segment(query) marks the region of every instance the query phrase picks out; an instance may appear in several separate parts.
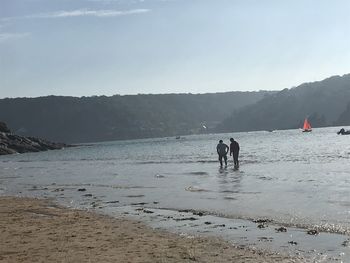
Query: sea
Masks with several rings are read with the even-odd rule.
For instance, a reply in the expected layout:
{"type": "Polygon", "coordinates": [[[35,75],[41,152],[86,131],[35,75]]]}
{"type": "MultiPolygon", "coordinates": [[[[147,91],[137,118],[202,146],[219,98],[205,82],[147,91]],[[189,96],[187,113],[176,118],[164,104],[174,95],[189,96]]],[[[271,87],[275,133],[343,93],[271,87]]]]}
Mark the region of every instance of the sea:
{"type": "Polygon", "coordinates": [[[283,130],[201,135],[120,141],[103,142],[44,152],[0,156],[0,195],[7,195],[50,198],[65,206],[93,211],[119,217],[125,217],[143,221],[154,228],[165,229],[187,237],[200,236],[215,236],[223,238],[236,246],[291,255],[300,258],[302,262],[350,262],[350,137],[335,134],[341,127],[314,128],[311,133],[303,133],[299,130],[283,130]],[[217,142],[221,139],[228,145],[230,136],[240,143],[240,168],[235,170],[232,158],[228,156],[228,166],[220,168],[216,151],[217,142]]]}

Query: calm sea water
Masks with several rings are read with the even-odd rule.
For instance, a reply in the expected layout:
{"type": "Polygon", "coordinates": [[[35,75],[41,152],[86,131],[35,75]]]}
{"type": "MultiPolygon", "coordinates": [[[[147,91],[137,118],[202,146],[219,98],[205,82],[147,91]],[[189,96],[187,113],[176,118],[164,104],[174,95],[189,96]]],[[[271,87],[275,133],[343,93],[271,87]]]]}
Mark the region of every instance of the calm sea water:
{"type": "Polygon", "coordinates": [[[117,208],[143,203],[149,208],[176,210],[190,209],[204,211],[209,214],[227,218],[244,219],[268,218],[278,225],[292,226],[304,228],[317,228],[323,231],[338,233],[348,236],[350,231],[350,136],[340,136],[336,134],[340,127],[314,129],[312,133],[302,133],[298,130],[186,136],[179,139],[168,138],[108,142],[54,151],[0,157],[0,194],[8,194],[47,197],[54,197],[64,203],[77,207],[87,207],[96,206],[96,202],[87,199],[87,192],[106,205],[117,208]],[[216,146],[219,138],[229,145],[229,137],[234,137],[241,145],[239,170],[234,170],[231,158],[227,168],[220,169],[217,159],[216,146]],[[76,191],[79,188],[86,188],[85,192],[76,191]]]}

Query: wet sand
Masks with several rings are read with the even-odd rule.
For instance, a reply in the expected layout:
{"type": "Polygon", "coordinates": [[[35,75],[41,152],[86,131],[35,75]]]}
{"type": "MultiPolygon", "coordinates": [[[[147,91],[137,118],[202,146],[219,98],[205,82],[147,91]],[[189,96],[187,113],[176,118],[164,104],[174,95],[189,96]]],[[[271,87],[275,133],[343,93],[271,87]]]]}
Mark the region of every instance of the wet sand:
{"type": "Polygon", "coordinates": [[[220,239],[182,236],[149,228],[140,222],[122,218],[113,218],[85,211],[68,209],[57,205],[51,201],[26,198],[6,197],[0,197],[0,262],[233,262],[237,263],[244,262],[298,262],[300,261],[271,253],[255,251],[244,248],[239,248],[220,239]]]}

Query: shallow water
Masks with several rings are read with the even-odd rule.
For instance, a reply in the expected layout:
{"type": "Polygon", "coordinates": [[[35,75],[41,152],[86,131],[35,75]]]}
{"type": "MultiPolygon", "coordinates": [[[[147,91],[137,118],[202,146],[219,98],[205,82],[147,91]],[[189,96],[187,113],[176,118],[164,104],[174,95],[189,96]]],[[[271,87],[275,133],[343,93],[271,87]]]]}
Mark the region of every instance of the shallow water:
{"type": "MultiPolygon", "coordinates": [[[[100,209],[111,213],[115,210],[132,210],[129,206],[136,205],[166,211],[190,209],[206,212],[218,220],[241,219],[248,220],[260,218],[267,218],[273,221],[272,225],[310,229],[318,229],[319,231],[337,233],[341,235],[324,238],[332,247],[332,252],[326,252],[327,246],[312,248],[320,252],[334,256],[344,253],[340,258],[349,258],[349,247],[341,245],[341,240],[346,241],[350,234],[350,136],[337,136],[338,126],[330,128],[315,129],[312,133],[302,133],[298,130],[186,136],[178,140],[169,138],[108,142],[95,144],[62,150],[0,157],[0,194],[16,194],[45,197],[54,197],[64,203],[76,207],[90,208],[104,207],[100,209]],[[228,145],[228,140],[232,135],[241,145],[239,170],[234,170],[231,159],[227,168],[219,169],[215,150],[218,139],[223,139],[228,145]],[[334,250],[334,240],[339,238],[338,244],[334,250]],[[87,191],[76,191],[84,187],[87,191]]],[[[264,247],[272,246],[275,250],[276,245],[269,245],[270,241],[264,242],[264,247]]],[[[319,237],[314,243],[328,243],[319,237]]],[[[158,221],[148,217],[150,223],[158,221]]],[[[238,243],[234,235],[229,238],[238,243]]]]}

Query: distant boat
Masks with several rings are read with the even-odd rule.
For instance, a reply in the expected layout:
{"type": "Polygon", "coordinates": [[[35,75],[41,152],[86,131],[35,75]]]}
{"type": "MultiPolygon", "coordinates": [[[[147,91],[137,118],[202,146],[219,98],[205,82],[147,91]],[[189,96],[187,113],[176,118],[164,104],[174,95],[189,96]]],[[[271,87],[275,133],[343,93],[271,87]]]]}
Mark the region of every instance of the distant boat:
{"type": "Polygon", "coordinates": [[[310,123],[309,123],[307,118],[305,118],[302,130],[302,132],[311,132],[312,130],[310,123]]]}

